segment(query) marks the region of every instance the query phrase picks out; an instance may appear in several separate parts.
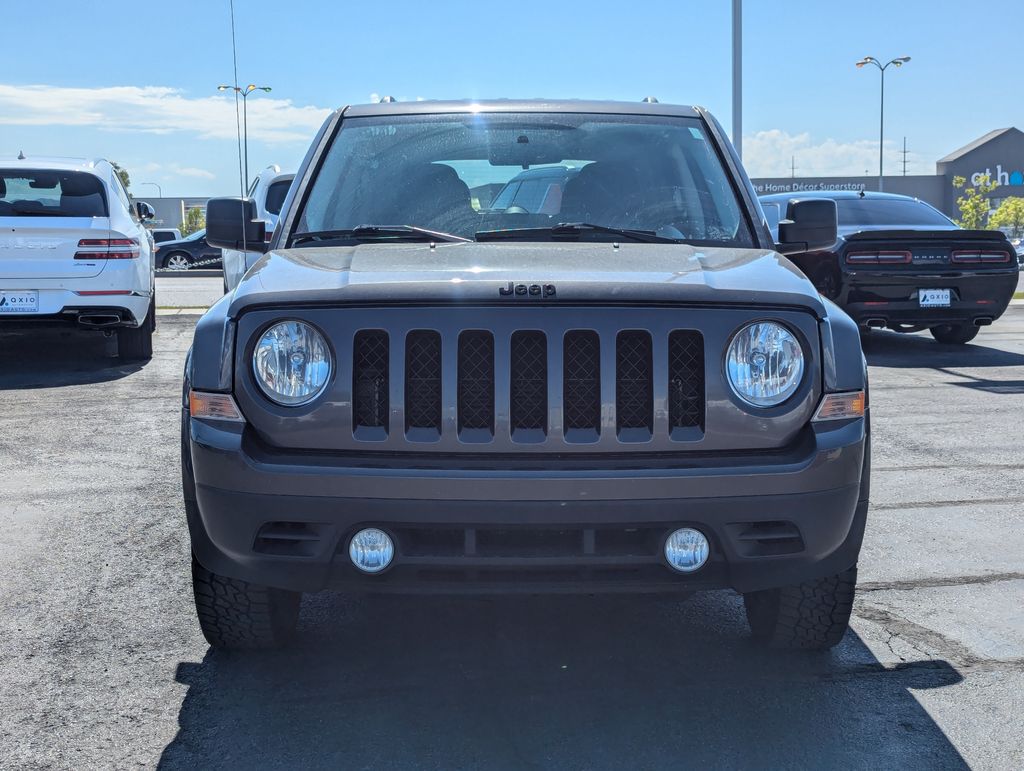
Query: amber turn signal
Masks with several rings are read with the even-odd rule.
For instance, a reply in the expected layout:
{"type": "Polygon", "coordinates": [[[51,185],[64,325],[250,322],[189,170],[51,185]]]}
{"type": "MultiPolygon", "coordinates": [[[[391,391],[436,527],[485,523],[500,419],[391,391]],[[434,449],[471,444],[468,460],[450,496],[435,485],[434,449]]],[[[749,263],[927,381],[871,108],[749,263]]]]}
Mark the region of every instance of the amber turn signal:
{"type": "Polygon", "coordinates": [[[843,393],[825,394],[813,419],[815,421],[837,420],[863,417],[865,410],[865,391],[860,391],[843,393]]]}
{"type": "Polygon", "coordinates": [[[189,409],[191,417],[238,422],[245,422],[233,398],[230,394],[213,393],[190,390],[189,395],[189,409]]]}

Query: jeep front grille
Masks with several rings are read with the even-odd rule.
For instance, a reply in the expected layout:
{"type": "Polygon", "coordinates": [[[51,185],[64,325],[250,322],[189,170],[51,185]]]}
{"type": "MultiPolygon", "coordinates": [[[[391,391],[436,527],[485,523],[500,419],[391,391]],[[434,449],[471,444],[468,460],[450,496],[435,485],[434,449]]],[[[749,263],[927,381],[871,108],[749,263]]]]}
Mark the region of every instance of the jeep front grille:
{"type": "Polygon", "coordinates": [[[607,429],[619,444],[649,443],[659,429],[674,441],[694,441],[702,438],[705,420],[705,368],[703,336],[695,330],[672,330],[660,338],[645,330],[625,329],[607,337],[587,328],[558,331],[514,330],[501,334],[486,330],[465,329],[451,336],[423,328],[402,331],[364,330],[355,332],[352,349],[352,427],[355,440],[380,441],[396,431],[391,412],[397,408],[408,442],[437,442],[445,433],[446,421],[452,418],[459,442],[490,443],[502,438],[515,444],[546,442],[551,434],[569,444],[596,443],[607,429]],[[656,420],[655,394],[661,393],[668,412],[656,420]],[[396,392],[390,380],[392,370],[403,381],[396,392]],[[403,394],[403,405],[393,405],[388,394],[403,394]],[[602,404],[614,408],[614,420],[602,410],[602,404]]]}

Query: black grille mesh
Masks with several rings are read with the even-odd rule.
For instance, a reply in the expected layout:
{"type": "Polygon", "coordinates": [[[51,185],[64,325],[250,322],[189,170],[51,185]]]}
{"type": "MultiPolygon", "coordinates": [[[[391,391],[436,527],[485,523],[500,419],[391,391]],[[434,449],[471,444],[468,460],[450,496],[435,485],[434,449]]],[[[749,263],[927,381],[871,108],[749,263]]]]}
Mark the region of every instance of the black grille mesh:
{"type": "Polygon", "coordinates": [[[409,333],[406,340],[406,363],[405,404],[407,428],[434,428],[441,431],[442,391],[441,337],[438,332],[423,330],[416,330],[409,333]]]}
{"type": "Polygon", "coordinates": [[[512,429],[547,429],[547,348],[545,335],[538,331],[522,331],[514,333],[511,339],[510,417],[512,429]]]}
{"type": "Polygon", "coordinates": [[[566,333],[563,343],[563,357],[564,361],[563,378],[564,421],[565,429],[589,429],[600,430],[600,409],[601,405],[600,382],[600,347],[597,333],[590,331],[576,330],[566,333]]]}
{"type": "Polygon", "coordinates": [[[652,346],[650,334],[639,330],[631,330],[618,333],[616,344],[616,399],[617,425],[620,430],[626,428],[646,428],[653,431],[653,397],[652,346]]]}
{"type": "Polygon", "coordinates": [[[493,433],[494,405],[494,346],[493,337],[490,332],[478,330],[463,331],[459,337],[458,362],[458,412],[459,430],[470,429],[490,429],[493,433]]]}
{"type": "Polygon", "coordinates": [[[699,332],[688,330],[678,330],[671,333],[669,339],[669,429],[698,427],[703,431],[705,423],[705,374],[703,337],[699,332]]]}
{"type": "Polygon", "coordinates": [[[380,330],[363,330],[355,335],[353,358],[353,401],[354,427],[382,427],[386,429],[388,425],[389,399],[388,388],[388,362],[389,348],[387,332],[380,330]]]}

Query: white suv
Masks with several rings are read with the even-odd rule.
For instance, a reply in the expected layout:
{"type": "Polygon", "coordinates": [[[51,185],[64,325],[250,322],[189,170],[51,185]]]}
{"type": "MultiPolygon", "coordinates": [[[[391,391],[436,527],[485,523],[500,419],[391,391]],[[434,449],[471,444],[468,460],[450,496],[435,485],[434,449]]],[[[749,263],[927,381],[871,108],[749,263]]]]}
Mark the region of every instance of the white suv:
{"type": "MultiPolygon", "coordinates": [[[[262,171],[251,184],[246,196],[256,202],[257,218],[266,221],[266,240],[269,241],[276,227],[281,209],[295,175],[294,173],[282,173],[279,166],[271,165],[262,171]]],[[[224,249],[222,253],[222,261],[225,293],[235,288],[245,273],[260,256],[261,252],[246,252],[224,249]]]]}
{"type": "Polygon", "coordinates": [[[155,326],[155,278],[152,239],[142,222],[153,217],[153,209],[145,202],[132,203],[112,165],[104,159],[95,161],[20,157],[16,160],[0,160],[0,328],[61,321],[86,329],[116,331],[121,358],[148,359],[152,357],[152,336],[155,326]]]}

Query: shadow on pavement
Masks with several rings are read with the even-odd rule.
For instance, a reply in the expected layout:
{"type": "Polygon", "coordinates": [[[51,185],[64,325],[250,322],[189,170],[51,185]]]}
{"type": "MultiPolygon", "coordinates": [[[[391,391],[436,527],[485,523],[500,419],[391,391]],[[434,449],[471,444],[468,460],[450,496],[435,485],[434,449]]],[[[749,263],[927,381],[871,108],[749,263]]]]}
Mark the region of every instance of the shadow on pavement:
{"type": "Polygon", "coordinates": [[[1024,365],[1024,355],[981,345],[974,342],[963,345],[947,345],[936,342],[928,333],[918,334],[904,334],[888,331],[873,331],[866,339],[862,338],[864,352],[869,365],[890,368],[912,368],[931,367],[935,368],[960,367],[1004,367],[1024,365]]]}
{"type": "Polygon", "coordinates": [[[748,639],[740,601],[730,592],[714,592],[683,601],[641,597],[383,598],[348,599],[332,593],[306,597],[296,646],[288,651],[254,654],[208,653],[201,663],[180,663],[176,679],[189,687],[179,715],[180,731],[163,753],[160,768],[229,767],[500,767],[647,768],[670,767],[967,767],[961,756],[909,691],[957,684],[962,676],[947,662],[925,661],[887,670],[853,632],[830,654],[797,655],[761,650],[748,639]]]}
{"type": "Polygon", "coordinates": [[[140,370],[144,363],[124,361],[116,357],[116,339],[94,331],[81,331],[66,327],[39,327],[24,330],[0,333],[0,390],[46,388],[107,382],[120,379],[140,370]]]}

